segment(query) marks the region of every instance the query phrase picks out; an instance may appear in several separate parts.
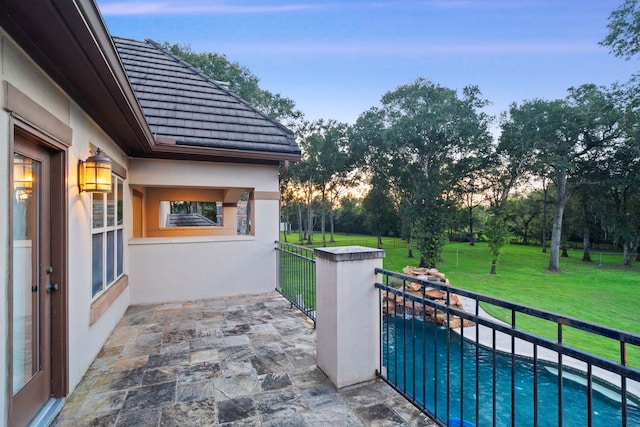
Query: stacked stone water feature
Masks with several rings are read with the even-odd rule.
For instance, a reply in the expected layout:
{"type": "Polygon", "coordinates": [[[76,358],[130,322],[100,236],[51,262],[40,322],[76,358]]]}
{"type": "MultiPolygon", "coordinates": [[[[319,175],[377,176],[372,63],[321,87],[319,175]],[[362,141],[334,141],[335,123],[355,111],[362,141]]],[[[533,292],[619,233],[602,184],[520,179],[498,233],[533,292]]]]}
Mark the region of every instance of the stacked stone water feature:
{"type": "MultiPolygon", "coordinates": [[[[455,329],[460,327],[463,319],[458,316],[451,314],[447,317],[446,313],[433,307],[409,300],[389,292],[383,291],[382,295],[383,303],[383,314],[412,316],[422,319],[423,315],[426,320],[435,321],[437,324],[450,327],[455,329]]],[[[428,281],[433,283],[437,283],[449,286],[450,283],[443,273],[434,268],[428,269],[408,266],[403,269],[404,274],[422,281],[428,281]]],[[[434,287],[426,286],[423,292],[423,285],[415,282],[408,282],[405,291],[410,294],[415,295],[422,298],[423,294],[428,299],[446,306],[447,302],[447,292],[434,287]]],[[[449,302],[450,306],[461,311],[465,311],[458,297],[454,293],[449,293],[449,302]]],[[[464,319],[464,327],[473,326],[473,322],[464,319]]]]}

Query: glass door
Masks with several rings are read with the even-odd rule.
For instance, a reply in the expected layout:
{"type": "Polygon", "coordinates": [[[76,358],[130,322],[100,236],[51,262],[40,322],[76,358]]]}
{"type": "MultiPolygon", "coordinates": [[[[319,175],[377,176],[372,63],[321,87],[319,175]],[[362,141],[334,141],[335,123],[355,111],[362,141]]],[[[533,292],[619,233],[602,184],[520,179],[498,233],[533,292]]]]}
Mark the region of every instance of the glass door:
{"type": "Polygon", "coordinates": [[[50,283],[49,277],[54,268],[50,264],[50,221],[49,152],[45,149],[16,137],[13,159],[13,202],[12,293],[12,387],[13,397],[11,411],[11,424],[17,426],[26,425],[46,402],[51,394],[50,353],[50,293],[54,290],[50,283]]]}

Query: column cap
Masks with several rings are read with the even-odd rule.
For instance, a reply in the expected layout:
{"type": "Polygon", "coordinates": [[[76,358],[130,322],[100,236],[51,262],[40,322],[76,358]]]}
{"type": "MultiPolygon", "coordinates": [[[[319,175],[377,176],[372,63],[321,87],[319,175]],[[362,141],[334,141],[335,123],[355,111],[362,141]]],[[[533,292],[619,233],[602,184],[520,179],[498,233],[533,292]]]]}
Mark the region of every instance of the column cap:
{"type": "Polygon", "coordinates": [[[319,248],[314,249],[314,253],[316,257],[322,258],[334,261],[352,261],[368,259],[385,258],[385,251],[381,249],[372,248],[360,246],[339,246],[341,247],[319,248]]]}

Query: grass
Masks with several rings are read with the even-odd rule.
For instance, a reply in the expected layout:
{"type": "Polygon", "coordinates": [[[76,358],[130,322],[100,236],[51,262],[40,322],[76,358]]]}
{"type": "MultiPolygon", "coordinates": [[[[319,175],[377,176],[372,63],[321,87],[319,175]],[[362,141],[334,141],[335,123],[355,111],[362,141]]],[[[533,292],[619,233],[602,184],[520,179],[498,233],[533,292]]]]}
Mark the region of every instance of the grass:
{"type": "MultiPolygon", "coordinates": [[[[637,264],[631,268],[624,268],[621,255],[596,254],[594,263],[582,263],[581,252],[569,252],[570,258],[560,258],[561,273],[552,273],[547,270],[549,255],[542,253],[539,247],[511,245],[506,247],[497,267],[498,275],[489,275],[490,259],[487,244],[449,243],[443,251],[443,262],[438,265],[439,270],[444,272],[454,286],[502,299],[640,335],[640,269],[637,264]]],[[[598,355],[619,362],[620,354],[618,342],[564,326],[563,331],[563,340],[566,344],[598,355]]],[[[383,268],[400,272],[405,265],[418,265],[419,258],[407,258],[407,242],[393,238],[383,238],[383,244],[386,254],[383,268]]],[[[517,328],[557,341],[557,328],[555,323],[519,314],[516,319],[517,328]]],[[[371,236],[336,235],[336,245],[359,245],[376,247],[376,238],[371,236]]],[[[640,348],[627,345],[627,360],[629,365],[640,369],[640,348]]],[[[484,305],[485,310],[499,319],[510,322],[512,317],[509,311],[490,305],[484,305]]],[[[288,240],[297,244],[297,235],[290,234],[288,240]]],[[[317,233],[314,237],[316,245],[320,239],[317,233]]]]}

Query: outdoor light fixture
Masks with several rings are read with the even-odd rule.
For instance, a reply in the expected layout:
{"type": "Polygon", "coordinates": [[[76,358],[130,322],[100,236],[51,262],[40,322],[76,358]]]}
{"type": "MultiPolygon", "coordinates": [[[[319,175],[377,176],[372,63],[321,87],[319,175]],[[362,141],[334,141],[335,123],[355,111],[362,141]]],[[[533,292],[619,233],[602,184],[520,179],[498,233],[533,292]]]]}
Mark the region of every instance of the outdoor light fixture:
{"type": "Polygon", "coordinates": [[[91,156],[84,161],[80,160],[78,167],[78,184],[81,192],[102,193],[108,193],[112,191],[111,174],[112,169],[111,165],[111,161],[100,148],[97,148],[95,155],[91,156]]]}
{"type": "Polygon", "coordinates": [[[20,158],[14,158],[13,168],[14,166],[13,177],[14,187],[16,200],[19,202],[23,202],[29,199],[32,192],[33,184],[33,165],[31,159],[20,156],[20,158]]]}

